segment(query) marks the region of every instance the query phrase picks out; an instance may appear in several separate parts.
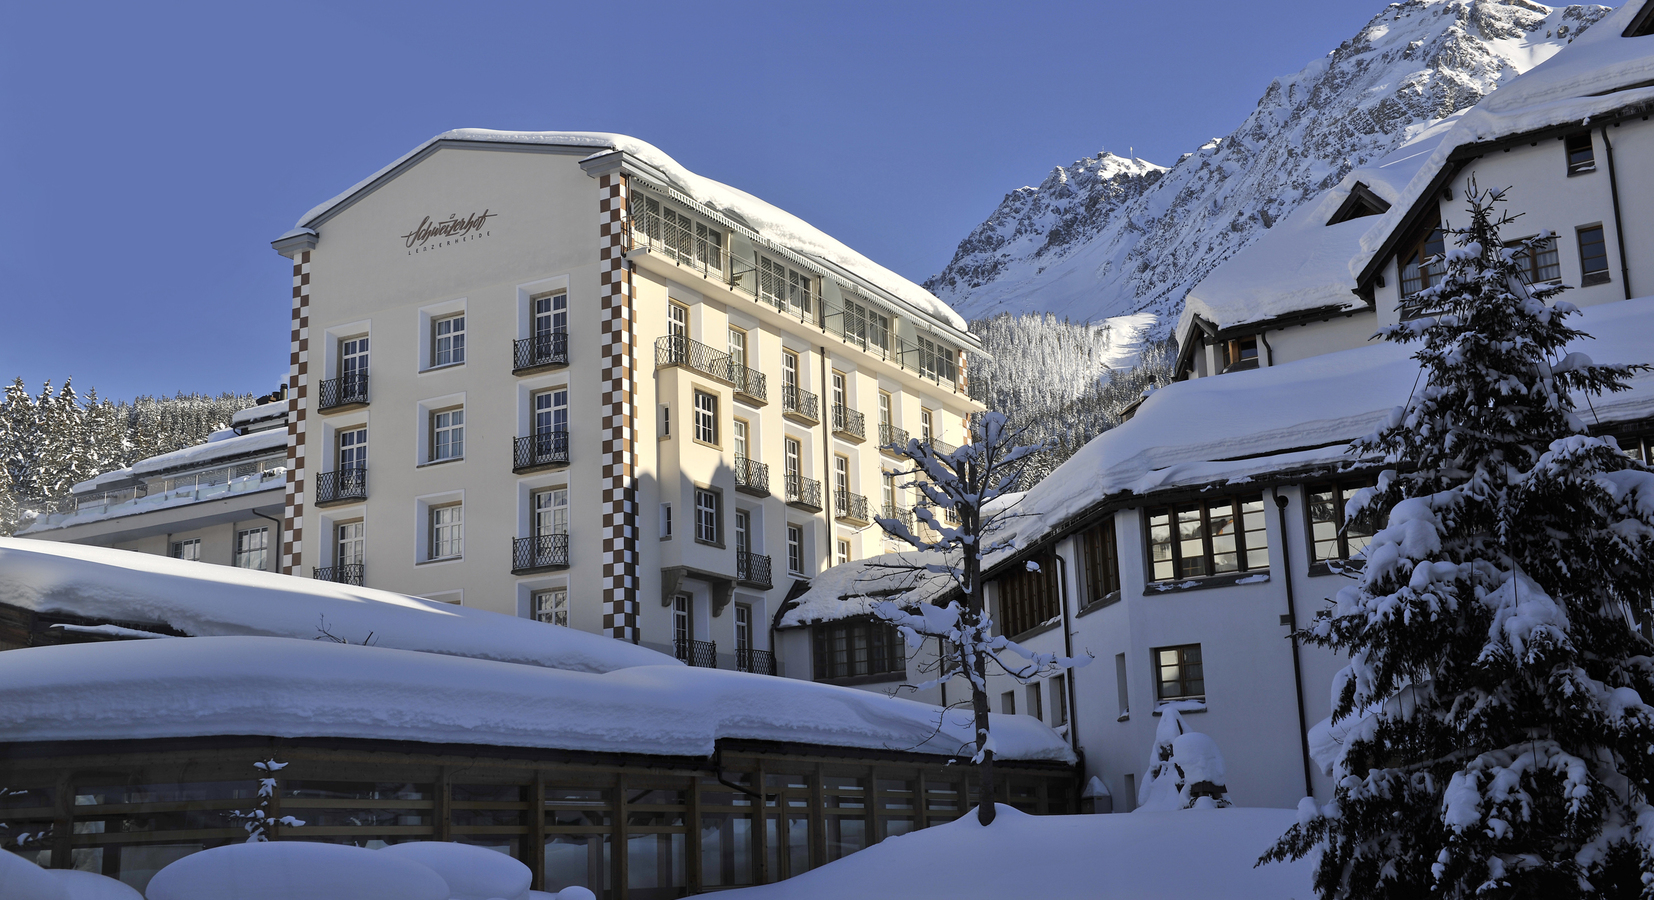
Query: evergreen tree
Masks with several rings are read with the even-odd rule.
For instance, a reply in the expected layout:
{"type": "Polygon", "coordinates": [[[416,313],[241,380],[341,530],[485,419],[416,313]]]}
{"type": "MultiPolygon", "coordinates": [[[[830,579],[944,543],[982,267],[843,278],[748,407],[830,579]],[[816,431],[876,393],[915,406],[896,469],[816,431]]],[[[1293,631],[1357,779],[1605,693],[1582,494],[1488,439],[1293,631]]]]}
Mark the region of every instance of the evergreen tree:
{"type": "Polygon", "coordinates": [[[1335,797],[1324,809],[1306,797],[1299,821],[1264,858],[1273,861],[1320,851],[1315,885],[1322,897],[1654,897],[1654,811],[1649,802],[1654,763],[1654,647],[1632,623],[1654,597],[1654,474],[1621,453],[1611,438],[1589,438],[1574,403],[1618,389],[1638,366],[1600,365],[1564,347],[1584,335],[1565,323],[1578,310],[1554,298],[1561,286],[1528,286],[1519,261],[1550,236],[1505,248],[1497,231],[1512,219],[1491,212],[1501,192],[1478,193],[1472,184],[1469,226],[1454,232],[1443,282],[1408,299],[1435,313],[1384,330],[1386,340],[1419,343],[1424,382],[1381,430],[1353,445],[1358,454],[1380,454],[1388,469],[1349,505],[1349,515],[1390,508],[1387,526],[1370,542],[1359,576],[1301,637],[1348,654],[1350,662],[1334,682],[1334,721],[1357,717],[1334,765],[1335,797]]]}

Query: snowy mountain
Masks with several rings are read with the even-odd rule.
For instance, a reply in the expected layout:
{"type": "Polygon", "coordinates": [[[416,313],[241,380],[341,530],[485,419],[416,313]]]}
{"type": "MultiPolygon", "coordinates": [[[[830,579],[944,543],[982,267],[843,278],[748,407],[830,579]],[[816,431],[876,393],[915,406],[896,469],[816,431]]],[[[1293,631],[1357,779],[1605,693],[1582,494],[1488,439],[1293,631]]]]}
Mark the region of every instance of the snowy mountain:
{"type": "Polygon", "coordinates": [[[1159,334],[1171,328],[1184,295],[1211,270],[1305,200],[1334,185],[1353,167],[1378,159],[1407,139],[1413,129],[1474,104],[1495,87],[1543,61],[1612,9],[1600,5],[1548,7],[1523,0],[1410,0],[1389,5],[1351,39],[1294,75],[1274,79],[1242,126],[1184,156],[1171,169],[1106,153],[1054,170],[1040,185],[1010,192],[991,216],[961,242],[954,259],[924,286],[972,319],[1004,313],[1051,312],[1080,322],[1142,312],[1160,315],[1159,334]]]}

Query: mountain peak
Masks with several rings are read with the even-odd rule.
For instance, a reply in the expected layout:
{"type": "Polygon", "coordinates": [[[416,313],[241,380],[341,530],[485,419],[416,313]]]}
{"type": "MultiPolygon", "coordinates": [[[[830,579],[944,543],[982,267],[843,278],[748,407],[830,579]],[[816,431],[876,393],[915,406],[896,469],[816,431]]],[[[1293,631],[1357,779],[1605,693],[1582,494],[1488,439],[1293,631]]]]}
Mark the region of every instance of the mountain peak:
{"type": "Polygon", "coordinates": [[[1147,311],[1173,321],[1186,292],[1215,267],[1306,200],[1334,185],[1351,169],[1383,157],[1419,126],[1473,105],[1495,87],[1545,60],[1612,9],[1602,6],[1547,7],[1527,0],[1409,0],[1388,5],[1354,36],[1296,73],[1273,79],[1246,120],[1230,134],[1212,139],[1167,168],[1105,152],[1053,169],[1040,185],[1009,192],[994,213],[964,239],[947,267],[924,284],[969,319],[1005,312],[1053,312],[1079,321],[1147,311]]]}

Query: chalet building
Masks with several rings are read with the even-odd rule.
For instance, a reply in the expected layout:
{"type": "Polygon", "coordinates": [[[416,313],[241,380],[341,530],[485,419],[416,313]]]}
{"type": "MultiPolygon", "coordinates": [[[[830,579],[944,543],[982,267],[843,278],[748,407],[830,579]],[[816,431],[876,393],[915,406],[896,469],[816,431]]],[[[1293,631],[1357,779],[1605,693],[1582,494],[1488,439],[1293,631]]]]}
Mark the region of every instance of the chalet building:
{"type": "Polygon", "coordinates": [[[62,512],[41,515],[17,532],[18,537],[102,546],[263,571],[274,571],[281,524],[286,465],[287,403],[275,399],[234,414],[230,427],[211,436],[206,443],[142,460],[130,467],[105,473],[71,488],[70,506],[62,512]]]}
{"type": "MultiPolygon", "coordinates": [[[[1583,308],[1577,327],[1594,337],[1579,348],[1599,362],[1654,363],[1654,69],[1654,1],[1625,5],[1547,61],[1487,97],[1479,106],[1436,124],[1379,163],[1353,171],[1339,186],[1306,204],[1195,287],[1179,324],[1181,380],[1148,396],[1124,424],[1098,437],[1018,501],[1017,517],[998,538],[1014,538],[1016,549],[987,560],[985,594],[999,630],[1032,650],[1093,657],[1082,667],[1025,685],[999,674],[989,679],[995,711],[1037,717],[1067,736],[1118,812],[1132,809],[1160,714],[1170,705],[1217,742],[1228,763],[1230,798],[1241,805],[1290,807],[1308,793],[1326,801],[1332,786],[1317,760],[1335,741],[1326,724],[1339,657],[1288,639],[1350,581],[1338,569],[1358,563],[1376,523],[1344,520],[1350,493],[1374,482],[1380,464],[1351,456],[1348,443],[1381,427],[1413,389],[1419,370],[1407,347],[1368,340],[1381,326],[1430,312],[1406,307],[1401,298],[1441,278],[1442,229],[1462,221],[1468,183],[1508,189],[1506,209],[1523,215],[1503,232],[1511,240],[1551,231],[1554,241],[1527,260],[1531,280],[1573,286],[1563,298],[1583,308]]],[[[869,649],[889,645],[870,611],[898,585],[876,558],[826,572],[792,595],[777,619],[782,640],[831,648],[861,635],[869,649]]],[[[1654,432],[1654,377],[1641,372],[1626,392],[1592,400],[1586,424],[1647,463],[1654,432]]],[[[929,681],[933,650],[898,661],[865,652],[846,674],[831,655],[817,678],[878,677],[886,683],[929,681]]],[[[951,586],[927,582],[916,599],[945,602],[951,586]]]]}
{"type": "Polygon", "coordinates": [[[779,209],[688,171],[648,144],[618,135],[460,131],[441,134],[308,215],[273,245],[293,261],[293,325],[287,487],[277,566],[281,572],[338,579],[564,625],[658,648],[698,665],[807,676],[808,660],[775,659],[768,624],[794,580],[886,549],[874,514],[907,510],[887,475],[897,464],[878,447],[910,436],[959,443],[966,418],[983,407],[968,396],[964,351],[980,349],[957,315],[926,292],[779,209]]]}

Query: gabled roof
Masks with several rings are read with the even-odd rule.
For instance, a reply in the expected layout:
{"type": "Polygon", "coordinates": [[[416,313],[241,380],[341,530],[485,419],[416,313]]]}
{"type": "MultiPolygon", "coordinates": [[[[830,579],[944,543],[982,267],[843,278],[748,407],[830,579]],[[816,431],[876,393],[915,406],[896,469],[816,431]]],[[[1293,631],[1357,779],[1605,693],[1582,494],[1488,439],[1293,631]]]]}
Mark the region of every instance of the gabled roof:
{"type": "Polygon", "coordinates": [[[799,218],[745,192],[693,173],[651,144],[622,134],[586,132],[511,132],[482,129],[456,129],[435,136],[346,191],[307,212],[277,243],[298,235],[315,234],[330,218],[390,181],[427,156],[446,146],[505,149],[503,145],[524,145],[587,152],[588,159],[618,152],[642,164],[651,177],[736,224],[744,224],[753,234],[845,273],[953,331],[955,339],[974,347],[978,343],[959,314],[922,287],[872,261],[799,218]]]}

